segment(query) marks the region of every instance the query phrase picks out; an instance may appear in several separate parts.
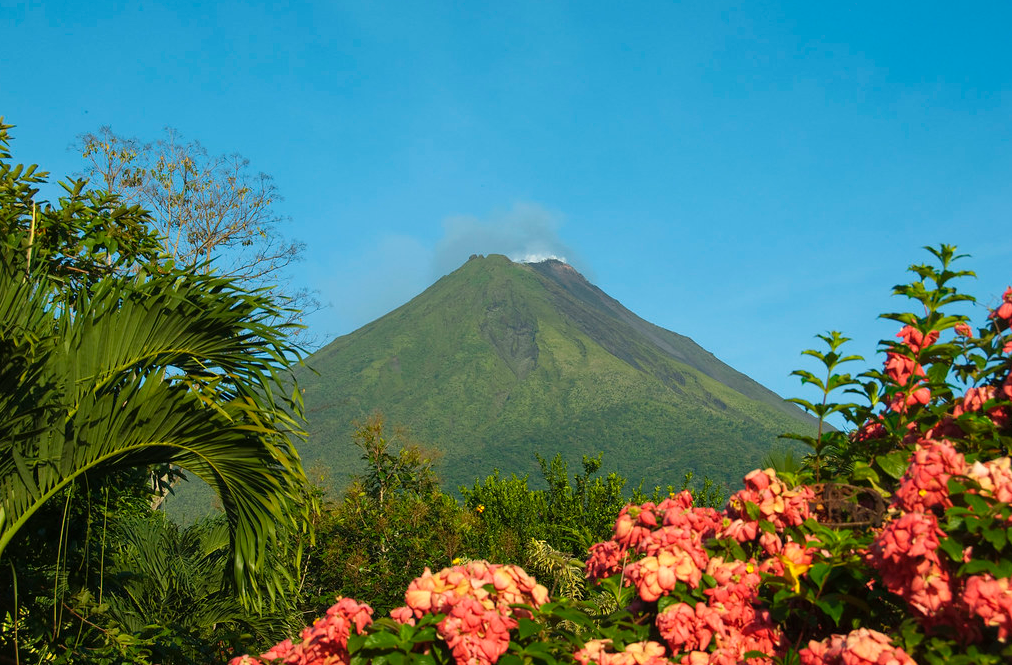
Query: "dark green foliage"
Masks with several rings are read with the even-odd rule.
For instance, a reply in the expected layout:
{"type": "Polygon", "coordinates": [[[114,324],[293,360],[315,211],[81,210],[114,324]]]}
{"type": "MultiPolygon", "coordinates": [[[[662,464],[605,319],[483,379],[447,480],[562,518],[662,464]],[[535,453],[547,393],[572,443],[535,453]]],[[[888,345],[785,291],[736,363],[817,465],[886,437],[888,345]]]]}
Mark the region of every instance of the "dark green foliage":
{"type": "Polygon", "coordinates": [[[375,414],[356,429],[355,440],[367,470],[347,488],[339,502],[325,505],[316,525],[317,545],[308,552],[303,584],[304,605],[307,616],[316,616],[332,604],[336,596],[368,598],[374,609],[385,612],[403,603],[404,588],[427,567],[440,569],[462,554],[475,522],[453,497],[440,492],[431,468],[431,461],[403,430],[388,430],[381,415],[375,414]]]}
{"type": "MultiPolygon", "coordinates": [[[[282,312],[266,293],[243,291],[228,279],[179,271],[163,258],[146,213],[78,183],[63,186],[68,194],[56,206],[34,201],[43,175],[35,168],[9,164],[7,126],[0,121],[0,616],[13,625],[3,633],[2,649],[16,659],[15,644],[32,660],[141,661],[161,651],[160,642],[196,640],[199,650],[221,638],[197,626],[225,625],[234,608],[281,608],[294,589],[293,569],[313,502],[306,496],[306,480],[291,440],[301,434],[299,392],[288,394],[290,365],[299,358],[278,321],[282,312]],[[146,528],[153,492],[175,476],[170,464],[183,468],[212,485],[226,513],[211,557],[202,557],[174,527],[146,528]],[[194,560],[204,587],[176,585],[181,560],[194,560]],[[114,541],[155,548],[142,555],[111,547],[114,541]],[[134,602],[129,612],[114,600],[134,602]],[[128,516],[143,520],[127,528],[128,516]],[[127,538],[140,528],[144,537],[127,538]]],[[[158,662],[190,662],[192,658],[168,648],[158,662]]]]}
{"type": "MultiPolygon", "coordinates": [[[[327,503],[316,525],[317,545],[308,553],[304,577],[304,607],[307,618],[319,615],[339,596],[366,599],[381,614],[403,603],[406,586],[427,567],[435,571],[460,561],[480,559],[525,566],[557,592],[581,594],[583,560],[590,545],[610,536],[617,514],[628,501],[625,478],[614,472],[601,476],[602,455],[584,458],[581,473],[571,475],[561,454],[549,460],[538,457],[543,487],[531,488],[527,477],[503,476],[497,471],[469,487],[462,487],[463,502],[437,489],[430,460],[403,430],[390,434],[381,415],[374,415],[356,430],[355,439],[367,470],[346,489],[339,502],[327,503]]],[[[706,480],[698,495],[702,502],[722,500],[721,491],[706,480]]],[[[682,487],[687,487],[692,475],[688,474],[682,487]]],[[[664,496],[676,490],[668,487],[664,496]]]]}
{"type": "Polygon", "coordinates": [[[547,489],[534,489],[528,486],[528,478],[514,475],[504,479],[497,471],[469,488],[461,488],[466,507],[478,515],[482,528],[474,545],[481,555],[473,557],[504,563],[526,564],[531,539],[545,541],[558,551],[577,557],[584,557],[590,545],[609,535],[619,510],[628,502],[623,492],[627,480],[613,472],[604,477],[595,476],[601,465],[602,454],[594,458],[584,457],[583,472],[570,479],[566,462],[557,454],[551,461],[537,457],[547,489]]]}

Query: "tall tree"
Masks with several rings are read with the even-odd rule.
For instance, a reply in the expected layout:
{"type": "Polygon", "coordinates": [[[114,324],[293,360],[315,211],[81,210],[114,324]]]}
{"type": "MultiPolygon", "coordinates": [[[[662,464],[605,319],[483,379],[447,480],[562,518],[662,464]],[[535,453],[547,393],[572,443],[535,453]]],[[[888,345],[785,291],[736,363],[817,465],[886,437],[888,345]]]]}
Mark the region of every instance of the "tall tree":
{"type": "Polygon", "coordinates": [[[152,212],[153,225],[163,238],[167,252],[179,266],[206,272],[214,268],[219,274],[237,279],[247,288],[272,287],[291,309],[304,310],[320,306],[309,291],[289,288],[286,272],[290,265],[301,258],[306,243],[284,239],[280,229],[289,219],[278,212],[277,205],[281,198],[273,178],[262,172],[253,172],[247,159],[238,154],[212,155],[196,140],[185,141],[174,129],[166,129],[164,138],[146,144],[135,138],[120,137],[106,125],[96,132],[80,135],[75,146],[87,161],[86,175],[129,203],[139,205],[152,212]]]}

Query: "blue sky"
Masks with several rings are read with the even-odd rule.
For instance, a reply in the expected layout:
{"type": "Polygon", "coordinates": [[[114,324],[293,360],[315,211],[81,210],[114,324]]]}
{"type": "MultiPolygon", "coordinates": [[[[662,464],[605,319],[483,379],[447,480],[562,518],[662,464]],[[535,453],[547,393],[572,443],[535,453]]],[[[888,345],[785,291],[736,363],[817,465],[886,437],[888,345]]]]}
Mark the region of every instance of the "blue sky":
{"type": "Polygon", "coordinates": [[[176,2],[0,2],[5,49],[0,59],[0,113],[15,125],[14,157],[62,175],[80,171],[84,162],[68,148],[76,136],[109,124],[117,134],[155,140],[166,125],[218,152],[238,151],[277,180],[290,236],[308,242],[307,254],[292,278],[332,305],[308,321],[323,339],[350,332],[414,296],[474,253],[548,252],[564,256],[595,283],[645,319],[691,337],[723,360],[785,396],[800,394],[790,374],[817,333],[838,328],[856,339],[851,351],[871,356],[877,340],[895,332],[877,313],[907,307],[889,295],[909,264],[927,259],[920,246],[948,242],[970,254],[979,279],[967,287],[985,304],[994,304],[1012,278],[1012,39],[1012,3],[939,3],[407,2],[198,3],[176,2]]]}

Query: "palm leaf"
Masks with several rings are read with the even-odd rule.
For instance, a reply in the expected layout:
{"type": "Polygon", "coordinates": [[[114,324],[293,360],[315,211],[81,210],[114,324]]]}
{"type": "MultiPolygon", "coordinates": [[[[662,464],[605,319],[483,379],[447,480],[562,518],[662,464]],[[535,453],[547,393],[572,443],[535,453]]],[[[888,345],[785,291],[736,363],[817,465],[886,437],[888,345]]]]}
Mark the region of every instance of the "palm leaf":
{"type": "Polygon", "coordinates": [[[102,279],[91,289],[63,298],[46,288],[27,288],[24,278],[0,267],[0,349],[5,350],[0,365],[0,512],[0,552],[39,507],[78,479],[129,466],[172,463],[205,480],[218,494],[228,519],[232,558],[232,578],[243,600],[260,601],[284,593],[289,583],[282,569],[267,564],[267,547],[286,548],[283,532],[304,527],[310,506],[305,497],[305,477],[291,438],[303,435],[297,422],[302,405],[281,398],[287,368],[299,355],[285,343],[284,331],[267,325],[278,313],[265,294],[240,292],[226,279],[175,272],[102,279]]]}

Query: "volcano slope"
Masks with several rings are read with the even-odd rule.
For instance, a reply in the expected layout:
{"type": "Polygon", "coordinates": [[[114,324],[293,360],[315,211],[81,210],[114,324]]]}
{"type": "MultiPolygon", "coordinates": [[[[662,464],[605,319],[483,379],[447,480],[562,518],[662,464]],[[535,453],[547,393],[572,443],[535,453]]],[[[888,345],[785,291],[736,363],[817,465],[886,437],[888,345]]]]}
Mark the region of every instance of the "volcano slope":
{"type": "Polygon", "coordinates": [[[577,470],[582,456],[604,452],[604,466],[647,488],[680,483],[686,471],[736,486],[785,431],[811,431],[813,422],[792,404],[722,362],[688,338],[642,320],[563,262],[515,263],[501,255],[475,256],[406,304],[354,332],[334,340],[306,361],[315,372],[303,371],[298,378],[304,393],[310,437],[300,448],[306,466],[335,486],[345,485],[349,474],[363,470],[359,451],[352,442],[353,424],[377,411],[409,429],[415,439],[441,452],[437,470],[446,488],[467,484],[496,470],[539,476],[535,452],[549,458],[557,452],[577,470]]]}

